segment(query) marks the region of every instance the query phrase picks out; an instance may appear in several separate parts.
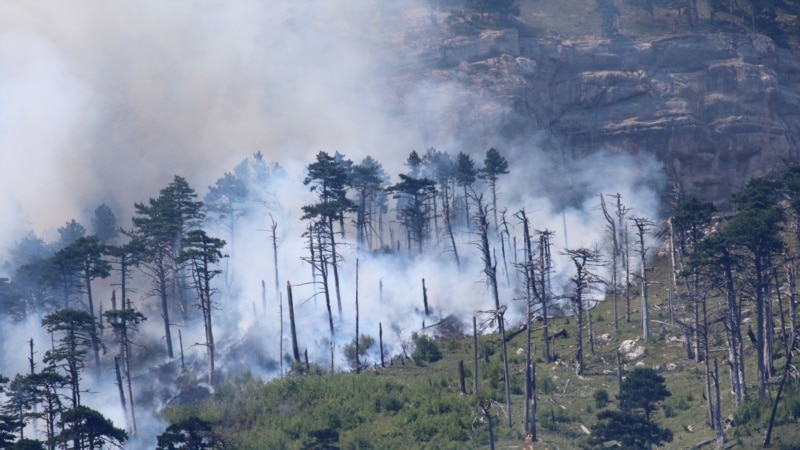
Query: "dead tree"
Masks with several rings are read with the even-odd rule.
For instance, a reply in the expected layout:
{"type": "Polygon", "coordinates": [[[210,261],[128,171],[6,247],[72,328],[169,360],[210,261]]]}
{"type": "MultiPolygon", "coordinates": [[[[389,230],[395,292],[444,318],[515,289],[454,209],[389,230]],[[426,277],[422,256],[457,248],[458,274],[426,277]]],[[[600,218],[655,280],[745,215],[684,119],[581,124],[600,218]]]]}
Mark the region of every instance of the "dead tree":
{"type": "MultiPolygon", "coordinates": [[[[714,380],[714,406],[712,412],[712,423],[715,433],[716,447],[721,449],[724,445],[724,432],[721,421],[721,410],[718,363],[715,357],[714,362],[713,382],[714,380]]],[[[706,358],[707,361],[710,358],[706,358]]]]}
{"type": "Polygon", "coordinates": [[[120,399],[122,409],[125,422],[126,422],[128,431],[132,434],[134,433],[135,427],[132,426],[129,419],[124,390],[120,368],[119,357],[115,356],[114,359],[116,380],[118,388],[120,399]]]}
{"type": "Polygon", "coordinates": [[[580,248],[578,249],[565,249],[564,254],[570,258],[575,266],[576,271],[574,276],[570,279],[573,283],[574,289],[569,298],[573,309],[576,325],[576,375],[582,375],[584,366],[583,362],[582,319],[585,298],[585,294],[592,289],[592,284],[599,281],[598,277],[593,273],[593,269],[598,265],[600,260],[598,249],[580,248]]]}
{"type": "Polygon", "coordinates": [[[273,252],[274,278],[274,284],[275,294],[277,298],[279,294],[279,279],[278,256],[277,251],[278,245],[277,232],[276,234],[277,227],[277,223],[274,219],[270,213],[271,225],[271,240],[273,252]]]}
{"type": "Polygon", "coordinates": [[[477,324],[477,320],[476,316],[473,316],[473,375],[473,395],[478,395],[478,343],[477,324]]]}
{"type": "Polygon", "coordinates": [[[539,238],[539,265],[540,269],[539,274],[540,279],[539,284],[542,311],[544,343],[544,351],[545,361],[549,363],[552,359],[550,349],[550,340],[548,334],[548,321],[547,308],[550,296],[550,274],[552,269],[551,248],[550,238],[554,235],[554,232],[547,229],[543,231],[537,231],[539,238]]]}
{"type": "Polygon", "coordinates": [[[625,288],[626,310],[626,323],[630,323],[630,302],[631,298],[630,293],[631,281],[629,236],[626,219],[629,211],[621,202],[621,195],[617,194],[616,199],[616,207],[617,223],[621,224],[617,232],[621,235],[618,241],[621,245],[622,259],[622,264],[625,269],[625,288]]]}
{"type": "Polygon", "coordinates": [[[422,278],[422,285],[423,299],[424,313],[426,317],[429,316],[429,307],[427,293],[427,289],[425,285],[425,280],[426,279],[422,278]]]}
{"type": "Polygon", "coordinates": [[[780,400],[789,373],[793,366],[792,365],[793,352],[797,349],[798,343],[797,341],[798,337],[797,335],[791,335],[791,345],[786,348],[786,358],[783,376],[782,376],[776,396],[771,409],[770,417],[764,441],[764,448],[770,447],[771,443],[771,435],[776,415],[778,403],[780,400]]]}
{"type": "Polygon", "coordinates": [[[653,222],[649,219],[638,217],[631,217],[630,220],[636,225],[639,244],[638,252],[640,256],[640,270],[641,286],[642,308],[642,327],[643,339],[647,340],[649,337],[649,321],[648,288],[646,258],[646,254],[649,249],[645,245],[645,234],[653,227],[653,222]]]}
{"type": "Polygon", "coordinates": [[[508,428],[512,426],[510,383],[504,320],[503,316],[506,309],[505,304],[501,307],[500,303],[497,279],[496,262],[493,263],[489,247],[488,235],[489,227],[487,216],[487,207],[484,203],[481,194],[475,198],[475,202],[477,211],[476,215],[477,227],[480,240],[479,246],[484,264],[484,273],[487,277],[494,301],[496,316],[501,339],[504,370],[504,378],[508,428]]]}
{"type": "Polygon", "coordinates": [[[356,374],[360,373],[360,365],[359,356],[360,352],[359,325],[359,297],[358,292],[359,270],[359,260],[360,259],[356,258],[356,265],[355,288],[355,356],[356,374]]]}
{"type": "Polygon", "coordinates": [[[294,308],[292,287],[291,283],[287,279],[287,301],[289,310],[290,330],[290,335],[292,343],[292,348],[294,361],[299,364],[301,362],[298,343],[296,329],[295,315],[294,308]]]}
{"type": "Polygon", "coordinates": [[[617,331],[619,330],[618,303],[618,272],[620,248],[618,240],[616,221],[609,212],[603,194],[600,195],[601,208],[607,223],[606,228],[611,238],[612,249],[611,250],[612,261],[611,270],[611,283],[613,295],[614,327],[617,331]]]}

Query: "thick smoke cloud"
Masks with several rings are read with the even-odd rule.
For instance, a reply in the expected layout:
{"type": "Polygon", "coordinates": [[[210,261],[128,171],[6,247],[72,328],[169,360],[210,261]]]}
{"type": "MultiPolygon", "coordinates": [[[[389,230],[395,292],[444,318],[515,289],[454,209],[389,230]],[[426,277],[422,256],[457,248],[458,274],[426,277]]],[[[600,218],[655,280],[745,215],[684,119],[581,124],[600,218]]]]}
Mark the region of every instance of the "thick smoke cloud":
{"type": "Polygon", "coordinates": [[[69,1],[57,2],[31,1],[0,4],[0,164],[3,168],[0,210],[17,220],[2,229],[1,242],[17,239],[24,227],[40,232],[51,230],[90,205],[113,199],[123,207],[154,194],[178,172],[200,187],[211,183],[219,170],[258,150],[291,169],[303,164],[319,149],[344,149],[398,156],[419,145],[412,127],[402,129],[394,122],[380,79],[382,74],[374,56],[385,53],[384,39],[392,33],[377,22],[384,14],[376,2],[356,1],[263,2],[259,1],[228,2],[208,0],[186,4],[146,0],[138,2],[69,1]]]}
{"type": "MultiPolygon", "coordinates": [[[[7,250],[29,230],[52,242],[55,229],[73,218],[88,225],[91,212],[103,201],[114,207],[123,226],[129,227],[133,204],[155,196],[176,174],[184,176],[202,197],[207,187],[242,160],[258,151],[283,167],[288,175],[269,187],[273,202],[240,222],[234,237],[209,224],[210,231],[233,243],[230,287],[220,285],[219,309],[215,324],[222,372],[248,369],[268,379],[278,373],[253,354],[279,361],[279,294],[274,293],[269,232],[272,218],[278,222],[280,290],[291,280],[302,328],[301,341],[313,362],[328,367],[327,318],[322,297],[314,295],[309,267],[300,258],[306,255],[300,207],[314,198],[302,184],[303,171],[318,151],[340,151],[356,163],[369,154],[381,163],[395,182],[410,151],[433,147],[451,154],[474,147],[474,129],[467,129],[483,114],[480,141],[496,146],[511,162],[511,174],[500,179],[500,205],[507,210],[513,236],[522,232],[512,217],[522,206],[529,212],[533,228],[555,230],[556,287],[565,286],[570,266],[558,253],[561,248],[602,245],[604,221],[597,207],[599,193],[619,194],[635,215],[657,218],[661,167],[652,157],[602,153],[578,161],[538,150],[535,137],[510,144],[491,132],[509,112],[501,100],[474,93],[455,81],[435,82],[414,75],[414,53],[435,33],[429,2],[399,8],[365,0],[163,2],[154,0],[129,1],[0,2],[0,211],[5,219],[0,231],[0,262],[8,257],[7,250]],[[474,111],[453,110],[466,99],[477,104],[474,111]],[[268,310],[262,308],[262,280],[267,286],[268,310]],[[265,324],[260,314],[273,319],[265,324]]],[[[463,266],[456,268],[443,244],[426,256],[361,256],[359,278],[362,333],[377,337],[377,323],[382,323],[388,353],[397,355],[422,323],[454,314],[467,324],[473,312],[492,308],[473,234],[463,230],[456,235],[463,266]],[[424,277],[435,319],[422,316],[422,281],[424,277]]],[[[337,337],[339,348],[353,338],[356,247],[343,245],[342,290],[344,317],[337,337]]],[[[138,279],[137,307],[151,319],[141,326],[140,340],[158,344],[163,332],[155,300],[145,298],[144,280],[138,279]]],[[[182,329],[189,361],[204,361],[201,327],[182,329]]],[[[105,391],[88,401],[123,426],[114,391],[105,391]]],[[[6,334],[48,342],[34,319],[7,329],[6,334]]],[[[510,304],[509,322],[520,323],[523,308],[513,287],[503,286],[501,302],[510,304]]],[[[28,356],[5,350],[0,373],[24,372],[28,356]]],[[[145,449],[164,426],[151,418],[142,445],[145,449]]],[[[134,370],[152,386],[158,382],[147,367],[134,370]]],[[[111,288],[98,286],[98,297],[107,296],[111,288]]],[[[486,147],[471,155],[480,164],[486,147]]],[[[163,392],[176,394],[174,386],[164,385],[163,392]]],[[[6,348],[19,348],[20,343],[5,341],[6,348]]],[[[337,368],[347,366],[339,351],[337,368]]],[[[148,406],[163,406],[157,397],[148,406]]]]}

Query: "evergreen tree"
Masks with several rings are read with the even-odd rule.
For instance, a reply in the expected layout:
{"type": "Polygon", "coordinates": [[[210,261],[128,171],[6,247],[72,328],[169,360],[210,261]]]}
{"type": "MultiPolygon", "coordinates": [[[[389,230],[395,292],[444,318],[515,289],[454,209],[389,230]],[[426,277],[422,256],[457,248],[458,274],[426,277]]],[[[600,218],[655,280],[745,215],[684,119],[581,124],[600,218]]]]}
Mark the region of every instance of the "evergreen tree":
{"type": "Polygon", "coordinates": [[[376,212],[381,218],[386,209],[386,197],[383,186],[388,179],[380,164],[368,155],[361,163],[352,166],[348,183],[355,192],[354,208],[356,215],[356,235],[359,248],[367,247],[372,249],[372,241],[371,237],[376,229],[373,222],[376,212]]]}
{"type": "Polygon", "coordinates": [[[58,228],[59,240],[53,244],[55,251],[62,249],[72,243],[79,238],[85,236],[87,232],[86,228],[74,219],[72,219],[63,226],[58,228]]]}
{"type": "Polygon", "coordinates": [[[479,174],[482,179],[486,180],[489,185],[494,219],[495,230],[498,230],[497,207],[497,181],[500,175],[508,174],[509,173],[507,160],[493,147],[486,152],[483,167],[479,174]]]}
{"type": "Polygon", "coordinates": [[[178,261],[182,263],[187,263],[193,279],[193,285],[197,292],[197,299],[204,318],[205,335],[208,359],[208,383],[214,385],[214,360],[215,352],[211,312],[213,307],[212,296],[216,290],[211,287],[211,280],[222,271],[214,268],[223,257],[221,250],[225,245],[225,241],[209,236],[202,230],[191,230],[182,243],[178,261]]]}
{"type": "Polygon", "coordinates": [[[469,227],[470,220],[469,213],[469,198],[468,191],[477,179],[478,171],[475,166],[475,163],[471,157],[462,152],[460,152],[457,156],[455,163],[454,173],[455,179],[457,185],[463,187],[464,212],[465,218],[465,224],[469,227]]]}
{"type": "Polygon", "coordinates": [[[119,231],[116,218],[111,208],[103,202],[102,204],[95,209],[91,222],[93,234],[97,236],[102,244],[111,244],[119,235],[119,231]]]}
{"type": "Polygon", "coordinates": [[[64,309],[48,315],[42,319],[42,324],[53,337],[54,343],[53,349],[45,354],[44,362],[62,368],[70,384],[72,404],[73,408],[81,405],[80,398],[81,391],[80,386],[81,374],[86,365],[86,356],[89,350],[98,345],[99,340],[97,336],[97,325],[95,317],[83,310],[64,309]]]}
{"type": "Polygon", "coordinates": [[[784,218],[783,210],[778,204],[780,194],[777,183],[764,179],[756,178],[749,181],[744,188],[732,197],[732,201],[737,207],[736,217],[723,229],[728,240],[747,252],[747,256],[753,267],[757,329],[756,333],[758,361],[758,399],[764,398],[766,394],[766,383],[770,376],[772,365],[772,316],[771,301],[769,295],[773,256],[781,252],[784,245],[780,235],[784,218]]]}
{"type": "Polygon", "coordinates": [[[210,423],[195,416],[192,416],[168,426],[164,433],[157,437],[157,450],[222,450],[227,448],[223,439],[215,433],[210,423]]]}
{"type": "Polygon", "coordinates": [[[113,446],[122,449],[124,443],[128,438],[127,433],[123,430],[115,427],[110,420],[97,411],[85,406],[80,405],[65,411],[62,415],[62,422],[63,430],[54,440],[65,443],[72,442],[75,449],[86,449],[90,450],[107,448],[113,446]]]}
{"type": "MultiPolygon", "coordinates": [[[[333,269],[335,287],[340,321],[343,315],[339,282],[337,244],[335,237],[334,223],[342,221],[345,214],[353,208],[352,201],[346,197],[346,190],[348,179],[348,173],[346,167],[328,154],[321,151],[316,155],[316,161],[308,166],[308,173],[304,181],[305,185],[310,186],[310,190],[317,194],[317,202],[313,204],[302,207],[303,213],[302,219],[311,219],[322,225],[326,233],[325,240],[326,246],[324,250],[330,254],[329,261],[333,269]]],[[[327,286],[323,287],[327,290],[327,286]]]]}
{"type": "Polygon", "coordinates": [[[652,413],[657,408],[659,403],[672,394],[667,390],[664,377],[663,377],[650,368],[638,367],[626,374],[622,384],[621,392],[617,396],[620,409],[628,411],[639,409],[643,410],[645,418],[649,423],[652,413]]]}
{"type": "Polygon", "coordinates": [[[400,174],[400,181],[386,189],[394,194],[394,198],[398,199],[397,212],[398,220],[406,230],[409,249],[412,241],[417,243],[418,252],[422,253],[423,246],[428,237],[430,210],[428,203],[431,196],[435,195],[435,181],[425,178],[415,178],[410,175],[400,174]]]}
{"type": "Polygon", "coordinates": [[[141,240],[145,253],[143,260],[146,275],[150,278],[153,290],[148,294],[160,298],[165,331],[165,338],[168,355],[171,359],[174,355],[170,326],[170,315],[171,305],[169,299],[177,300],[179,310],[186,320],[188,316],[188,306],[184,295],[183,282],[180,268],[175,268],[181,240],[189,229],[198,225],[204,216],[202,210],[203,203],[196,200],[197,195],[184,178],[176,175],[171,183],[160,191],[159,197],[149,199],[148,204],[135,203],[136,214],[133,218],[134,230],[134,238],[141,240]]]}

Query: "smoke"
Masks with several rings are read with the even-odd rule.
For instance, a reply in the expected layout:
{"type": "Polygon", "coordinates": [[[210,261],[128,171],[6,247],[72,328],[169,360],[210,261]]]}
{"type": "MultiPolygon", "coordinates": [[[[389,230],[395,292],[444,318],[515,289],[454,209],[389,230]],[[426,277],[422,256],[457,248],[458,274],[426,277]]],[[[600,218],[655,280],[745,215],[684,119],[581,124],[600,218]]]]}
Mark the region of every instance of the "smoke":
{"type": "MultiPolygon", "coordinates": [[[[219,277],[215,330],[223,373],[248,370],[266,379],[278,375],[282,354],[290,353],[286,281],[292,282],[301,351],[308,349],[310,362],[329,367],[327,311],[307,265],[300,208],[314,199],[302,182],[305,168],[319,151],[340,151],[355,162],[371,154],[396,181],[409,152],[434,147],[453,156],[464,149],[481,165],[485,142],[498,148],[511,162],[510,173],[500,179],[500,209],[506,209],[511,235],[520,237],[521,226],[512,216],[524,206],[536,230],[554,230],[555,278],[567,280],[570,268],[559,249],[603,245],[604,221],[596,194],[620,194],[634,215],[657,218],[662,171],[655,159],[645,154],[634,156],[600,151],[580,161],[540,150],[536,137],[508,142],[499,135],[502,121],[512,113],[502,101],[451,80],[430,79],[415,73],[428,39],[434,39],[436,18],[427,2],[396,7],[365,0],[262,1],[130,2],[32,0],[0,3],[0,207],[5,222],[0,231],[0,260],[8,258],[8,249],[30,230],[52,242],[55,228],[74,218],[87,225],[92,210],[103,201],[116,208],[122,226],[129,227],[133,204],[154,196],[178,174],[186,178],[202,197],[213,182],[257,150],[286,171],[267,188],[272,198],[238,223],[234,236],[210,223],[210,232],[228,240],[228,274],[219,277]],[[277,223],[279,266],[278,294],[274,290],[271,237],[272,219],[277,223]],[[280,340],[281,308],[285,327],[283,345],[280,340]]],[[[338,349],[352,340],[355,322],[355,260],[359,258],[360,332],[376,337],[381,323],[387,354],[399,355],[414,333],[452,313],[468,327],[473,313],[493,308],[474,233],[459,227],[455,242],[463,263],[457,268],[443,238],[433,243],[426,256],[357,255],[351,233],[342,247],[342,321],[338,318],[336,298],[332,297],[338,349]],[[424,317],[421,279],[425,278],[432,315],[424,317]]],[[[163,332],[157,301],[146,298],[146,280],[139,277],[134,301],[149,320],[141,325],[139,354],[151,353],[134,368],[140,388],[159,385],[158,392],[175,393],[175,388],[149,372],[151,365],[172,374],[177,363],[160,357],[163,332]]],[[[12,337],[23,336],[45,344],[49,339],[32,319],[13,328],[5,325],[1,373],[26,372],[27,361],[12,337]]],[[[503,265],[498,263],[502,303],[511,305],[507,319],[514,324],[523,320],[523,305],[514,286],[513,249],[508,248],[508,285],[503,265]]],[[[115,392],[107,381],[89,381],[96,395],[86,401],[123,427],[115,392]]],[[[204,355],[202,327],[181,328],[188,366],[202,379],[204,355]]],[[[151,413],[167,400],[154,395],[140,410],[143,449],[164,427],[151,413]]],[[[110,298],[110,286],[99,280],[97,297],[110,298]]],[[[348,366],[337,351],[336,368],[348,366]]],[[[367,357],[373,364],[380,358],[374,349],[367,357]]]]}

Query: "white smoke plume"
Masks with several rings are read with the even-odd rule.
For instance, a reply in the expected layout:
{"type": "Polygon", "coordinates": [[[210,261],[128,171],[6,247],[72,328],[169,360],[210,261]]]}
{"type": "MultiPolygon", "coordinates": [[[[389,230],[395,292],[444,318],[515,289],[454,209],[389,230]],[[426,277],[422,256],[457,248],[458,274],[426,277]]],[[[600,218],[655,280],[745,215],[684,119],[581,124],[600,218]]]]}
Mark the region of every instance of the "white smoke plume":
{"type": "MultiPolygon", "coordinates": [[[[57,227],[74,218],[88,226],[91,213],[101,201],[113,206],[122,226],[129,228],[134,202],[145,202],[179,174],[203,197],[211,184],[245,158],[260,150],[267,162],[279,164],[288,175],[269,187],[275,201],[242,220],[233,239],[221,229],[208,228],[235,245],[227,265],[233,278],[230,290],[221,284],[215,321],[222,372],[248,369],[265,379],[279,375],[279,298],[274,289],[270,228],[272,217],[278,223],[280,290],[283,296],[284,337],[283,354],[290,353],[285,284],[293,283],[301,353],[307,347],[312,362],[328,367],[327,316],[321,296],[315,296],[309,266],[300,259],[306,255],[300,206],[314,201],[303,182],[304,170],[318,151],[339,151],[356,163],[371,154],[396,181],[410,151],[434,147],[453,156],[466,148],[480,166],[485,148],[477,151],[460,118],[465,112],[453,111],[455,97],[481,103],[494,119],[505,114],[503,102],[471,92],[456,82],[433,82],[415,78],[412,54],[435,30],[429,2],[400,7],[367,0],[259,1],[203,0],[191,3],[144,0],[133,2],[31,0],[0,3],[0,206],[4,222],[0,230],[0,261],[9,258],[8,250],[30,230],[52,242],[57,227]],[[267,288],[267,309],[262,306],[262,280],[267,288]]],[[[514,237],[522,232],[512,215],[525,207],[535,229],[556,231],[553,252],[559,277],[568,277],[570,267],[558,254],[561,248],[604,245],[604,222],[596,195],[620,193],[635,215],[657,219],[662,170],[653,157],[598,153],[577,162],[540,151],[534,138],[507,143],[497,133],[481,136],[510,160],[510,174],[499,179],[500,209],[507,209],[514,237]]],[[[453,313],[467,325],[475,311],[492,309],[474,234],[461,229],[456,239],[463,266],[458,270],[442,242],[425,256],[360,255],[359,283],[361,332],[376,337],[381,322],[387,353],[395,356],[421,326],[453,313]],[[426,319],[421,311],[423,277],[434,314],[426,319]]],[[[352,231],[342,247],[342,291],[344,320],[339,322],[333,296],[338,348],[353,340],[356,257],[352,231]]],[[[4,326],[0,373],[25,372],[28,363],[15,336],[50,342],[33,319],[21,324],[4,326]]],[[[137,338],[143,342],[141,352],[159,353],[163,329],[155,299],[146,299],[144,281],[138,278],[137,307],[148,316],[137,338]]],[[[97,394],[86,401],[124,427],[112,383],[89,381],[97,394]]],[[[139,448],[150,448],[164,426],[147,411],[141,411],[139,448]]],[[[187,361],[203,361],[202,328],[182,328],[187,361]]],[[[507,320],[517,323],[524,317],[513,287],[504,284],[500,302],[513,306],[507,320]]],[[[135,367],[140,387],[160,383],[149,367],[135,367]]],[[[98,296],[110,297],[109,280],[98,280],[98,296]]],[[[146,361],[174,368],[179,363],[156,356],[146,361]]],[[[169,399],[157,398],[140,403],[156,409],[169,399]]],[[[348,366],[338,351],[336,368],[348,366]]],[[[174,386],[165,386],[161,392],[176,393],[174,386]]],[[[368,356],[373,363],[380,359],[375,351],[368,356]]],[[[500,124],[486,121],[486,131],[500,124]]]]}

